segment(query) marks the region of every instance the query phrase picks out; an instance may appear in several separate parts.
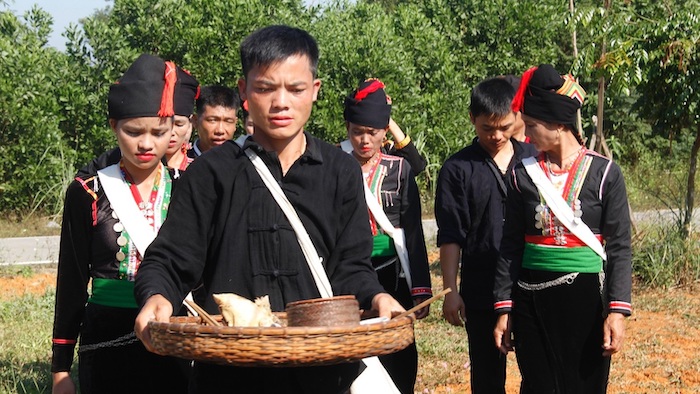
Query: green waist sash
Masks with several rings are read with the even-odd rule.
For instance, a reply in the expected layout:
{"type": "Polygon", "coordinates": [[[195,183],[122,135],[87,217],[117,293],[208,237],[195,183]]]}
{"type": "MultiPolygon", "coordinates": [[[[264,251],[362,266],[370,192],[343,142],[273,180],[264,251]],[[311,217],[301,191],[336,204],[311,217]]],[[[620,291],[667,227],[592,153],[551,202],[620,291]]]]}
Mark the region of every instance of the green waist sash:
{"type": "Polygon", "coordinates": [[[92,294],[88,301],[89,302],[106,306],[124,308],[138,308],[134,295],[134,282],[114,279],[93,278],[92,283],[92,294]]]}
{"type": "Polygon", "coordinates": [[[602,259],[589,246],[577,247],[555,247],[526,243],[523,255],[522,267],[529,269],[535,270],[555,272],[568,272],[597,273],[601,271],[602,267],[602,259]]]}
{"type": "Polygon", "coordinates": [[[373,237],[373,248],[371,256],[372,258],[377,257],[385,257],[396,256],[397,254],[393,241],[391,237],[385,234],[380,234],[373,237]]]}

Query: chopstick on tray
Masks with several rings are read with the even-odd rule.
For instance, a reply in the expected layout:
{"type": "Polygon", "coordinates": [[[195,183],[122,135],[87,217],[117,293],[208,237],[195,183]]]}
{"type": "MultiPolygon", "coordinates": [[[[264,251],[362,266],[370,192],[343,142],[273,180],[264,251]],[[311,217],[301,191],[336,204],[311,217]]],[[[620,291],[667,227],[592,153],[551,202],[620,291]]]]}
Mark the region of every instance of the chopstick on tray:
{"type": "Polygon", "coordinates": [[[421,309],[435,301],[439,298],[451,292],[451,288],[448,288],[424,301],[404,312],[392,318],[393,319],[398,319],[409,315],[421,309]]]}
{"type": "Polygon", "coordinates": [[[221,323],[217,321],[202,308],[197,304],[193,301],[186,299],[185,298],[184,302],[198,313],[200,317],[204,320],[210,325],[215,326],[222,326],[222,324],[221,323]]]}

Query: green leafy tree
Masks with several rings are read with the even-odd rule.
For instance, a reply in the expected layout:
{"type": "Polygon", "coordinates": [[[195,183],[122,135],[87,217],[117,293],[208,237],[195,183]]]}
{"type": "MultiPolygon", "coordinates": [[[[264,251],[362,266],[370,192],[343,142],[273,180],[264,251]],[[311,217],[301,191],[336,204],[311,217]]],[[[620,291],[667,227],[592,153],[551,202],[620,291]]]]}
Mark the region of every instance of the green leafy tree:
{"type": "Polygon", "coordinates": [[[346,3],[341,2],[329,5],[310,27],[321,48],[320,75],[323,81],[320,99],[313,112],[309,130],[320,137],[332,142],[344,140],[346,133],[342,115],[344,98],[364,79],[374,77],[382,79],[393,102],[393,117],[410,136],[428,159],[428,170],[423,178],[424,187],[429,190],[444,158],[468,141],[468,119],[462,110],[467,106],[469,92],[457,58],[451,51],[451,44],[416,4],[399,4],[392,12],[388,12],[379,4],[371,2],[346,3]]]}
{"type": "Polygon", "coordinates": [[[204,84],[222,84],[234,87],[241,74],[238,48],[241,40],[256,28],[279,22],[307,29],[317,38],[321,49],[319,75],[323,82],[321,93],[306,129],[331,143],[345,138],[342,110],[344,97],[365,77],[382,78],[394,103],[394,117],[428,159],[428,170],[418,181],[429,196],[438,170],[447,157],[471,142],[474,133],[468,117],[470,89],[482,79],[503,74],[517,74],[534,65],[551,62],[558,70],[579,76],[590,96],[583,110],[584,130],[592,130],[591,115],[597,110],[598,78],[605,80],[604,117],[609,143],[623,161],[632,162],[659,146],[659,135],[673,136],[695,128],[695,72],[697,22],[691,12],[698,2],[607,1],[579,0],[571,13],[568,2],[557,0],[457,0],[355,1],[337,0],[307,7],[303,0],[118,0],[63,32],[68,40],[65,54],[45,46],[52,22],[46,13],[36,8],[22,20],[5,11],[0,20],[0,92],[5,100],[0,104],[1,152],[12,157],[12,164],[0,165],[0,211],[10,207],[40,207],[56,213],[61,198],[47,196],[46,190],[61,190],[77,168],[116,144],[107,123],[107,89],[141,52],[154,53],[191,71],[204,84]],[[32,180],[19,177],[17,168],[32,169],[32,180]],[[33,167],[32,161],[40,160],[44,165],[33,167]]]}
{"type": "Polygon", "coordinates": [[[62,102],[73,87],[71,80],[65,78],[70,65],[66,56],[52,48],[46,46],[51,29],[52,19],[47,13],[34,7],[21,19],[9,11],[0,11],[0,98],[0,154],[3,159],[0,165],[0,211],[19,217],[37,210],[53,213],[59,211],[66,182],[73,170],[74,153],[66,143],[61,132],[61,124],[67,120],[62,111],[62,102]]]}
{"type": "Polygon", "coordinates": [[[638,88],[641,94],[638,103],[641,113],[650,120],[658,131],[666,135],[671,136],[686,132],[695,134],[688,160],[688,176],[687,180],[683,227],[685,236],[690,235],[695,193],[695,181],[697,170],[697,159],[700,148],[700,67],[700,19],[696,12],[698,2],[694,1],[673,12],[664,19],[647,25],[646,40],[640,40],[633,50],[633,54],[640,60],[640,68],[645,70],[638,88]]]}
{"type": "Polygon", "coordinates": [[[200,0],[116,0],[113,7],[102,10],[83,20],[83,31],[73,27],[66,33],[68,38],[67,51],[75,63],[80,65],[78,73],[88,102],[76,104],[75,108],[82,111],[87,132],[82,140],[80,135],[73,135],[75,149],[80,152],[82,164],[115,145],[114,139],[106,126],[107,106],[107,96],[109,85],[115,81],[141,53],[151,53],[175,62],[192,73],[203,85],[220,84],[235,88],[241,73],[238,47],[242,39],[257,28],[274,23],[282,23],[306,27],[310,18],[301,1],[287,0],[264,1],[260,0],[230,0],[222,1],[200,0]]]}

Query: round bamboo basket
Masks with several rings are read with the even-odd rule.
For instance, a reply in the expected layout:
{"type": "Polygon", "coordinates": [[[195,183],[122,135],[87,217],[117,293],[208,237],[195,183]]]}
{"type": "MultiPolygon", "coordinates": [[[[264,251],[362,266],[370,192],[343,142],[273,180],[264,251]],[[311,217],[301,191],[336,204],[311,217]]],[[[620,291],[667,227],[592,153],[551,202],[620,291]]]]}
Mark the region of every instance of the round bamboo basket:
{"type": "Polygon", "coordinates": [[[355,297],[350,295],[327,298],[320,298],[291,302],[286,305],[286,310],[288,326],[292,327],[305,326],[335,326],[356,325],[360,324],[360,313],[359,304],[355,297]]]}
{"type": "MultiPolygon", "coordinates": [[[[153,347],[158,354],[223,365],[280,367],[328,365],[356,361],[366,357],[383,355],[393,353],[405,348],[414,341],[413,316],[408,316],[387,321],[363,325],[320,327],[235,327],[203,325],[200,317],[171,317],[169,323],[152,321],[148,323],[153,347]]],[[[285,313],[276,313],[281,320],[286,322],[285,313]]],[[[215,316],[216,320],[221,320],[221,316],[215,316]]]]}

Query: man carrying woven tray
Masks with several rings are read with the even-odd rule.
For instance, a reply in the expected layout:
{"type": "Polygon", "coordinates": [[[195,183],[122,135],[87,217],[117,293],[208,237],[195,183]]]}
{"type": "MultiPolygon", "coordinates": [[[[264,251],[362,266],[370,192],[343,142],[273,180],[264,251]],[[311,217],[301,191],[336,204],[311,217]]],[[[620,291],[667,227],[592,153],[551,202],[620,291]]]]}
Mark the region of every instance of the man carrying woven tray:
{"type": "MultiPolygon", "coordinates": [[[[255,134],[240,147],[232,141],[215,148],[194,162],[183,177],[170,207],[175,214],[166,222],[143,260],[135,288],[136,297],[142,307],[135,324],[136,335],[152,350],[147,324],[150,319],[166,322],[187,293],[201,278],[205,298],[196,300],[210,313],[219,312],[211,294],[232,292],[248,298],[269,295],[273,311],[282,311],[290,301],[318,298],[320,294],[290,223],[246,155],[246,149],[257,153],[291,202],[321,258],[334,295],[356,295],[362,308],[377,310],[383,318],[404,309],[379,283],[370,262],[372,242],[360,168],[350,156],[303,131],[321,84],[316,75],[318,48],[314,39],[305,31],[284,26],[270,26],[254,32],[242,42],[240,49],[244,76],[238,83],[242,100],[248,100],[249,113],[256,127],[255,134]]],[[[224,390],[240,393],[344,393],[360,371],[360,363],[298,368],[229,367],[195,362],[190,392],[209,393],[224,390]]]]}

